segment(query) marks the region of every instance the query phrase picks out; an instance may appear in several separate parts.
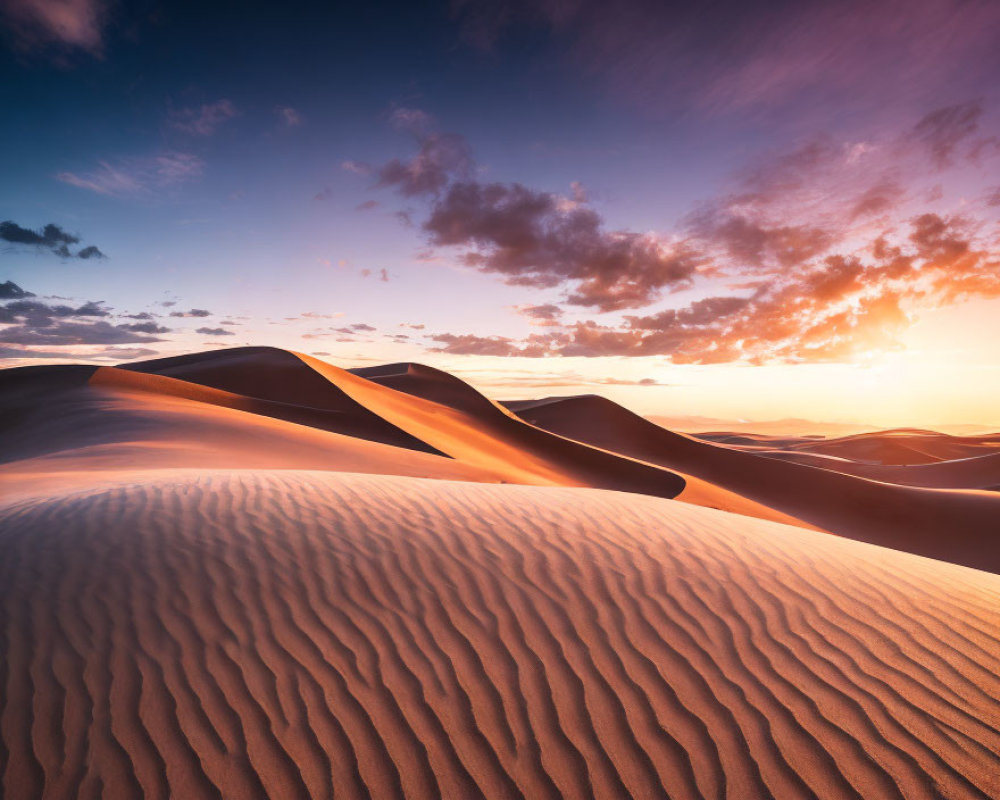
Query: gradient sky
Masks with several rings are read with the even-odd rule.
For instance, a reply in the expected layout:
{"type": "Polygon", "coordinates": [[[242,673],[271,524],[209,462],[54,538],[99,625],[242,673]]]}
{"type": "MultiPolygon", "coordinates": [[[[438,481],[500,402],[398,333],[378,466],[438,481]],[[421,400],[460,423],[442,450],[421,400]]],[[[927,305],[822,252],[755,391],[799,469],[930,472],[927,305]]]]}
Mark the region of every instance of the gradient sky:
{"type": "Polygon", "coordinates": [[[340,366],[418,360],[449,370],[497,398],[600,392],[645,414],[748,419],[795,417],[885,425],[1000,424],[1000,50],[1000,4],[992,0],[799,0],[795,2],[504,0],[396,4],[113,2],[98,0],[0,0],[0,365],[76,360],[105,363],[219,347],[261,343],[316,354],[340,366]]]}

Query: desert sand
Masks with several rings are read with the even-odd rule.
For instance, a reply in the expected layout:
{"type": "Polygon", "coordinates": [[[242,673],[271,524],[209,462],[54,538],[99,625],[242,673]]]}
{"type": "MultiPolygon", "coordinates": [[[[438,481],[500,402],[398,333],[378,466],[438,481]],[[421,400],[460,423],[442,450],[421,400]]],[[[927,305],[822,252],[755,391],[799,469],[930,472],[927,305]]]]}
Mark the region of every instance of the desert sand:
{"type": "Polygon", "coordinates": [[[4,797],[413,797],[1000,798],[1000,494],[994,491],[998,437],[947,437],[932,432],[896,431],[835,438],[676,434],[594,396],[496,403],[447,373],[407,364],[348,371],[300,354],[265,348],[241,348],[116,367],[30,367],[0,371],[0,784],[4,797]]]}

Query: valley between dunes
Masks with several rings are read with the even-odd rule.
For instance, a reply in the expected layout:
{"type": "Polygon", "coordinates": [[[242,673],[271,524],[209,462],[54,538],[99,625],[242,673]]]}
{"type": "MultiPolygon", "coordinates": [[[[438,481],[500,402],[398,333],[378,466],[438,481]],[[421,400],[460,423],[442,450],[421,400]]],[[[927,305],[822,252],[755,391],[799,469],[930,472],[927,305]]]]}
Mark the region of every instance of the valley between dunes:
{"type": "Polygon", "coordinates": [[[238,348],[111,367],[53,366],[0,370],[0,790],[5,798],[123,797],[874,798],[1000,797],[1000,439],[895,431],[831,438],[675,434],[596,396],[495,403],[446,372],[405,364],[346,371],[300,354],[267,348],[238,348]]]}

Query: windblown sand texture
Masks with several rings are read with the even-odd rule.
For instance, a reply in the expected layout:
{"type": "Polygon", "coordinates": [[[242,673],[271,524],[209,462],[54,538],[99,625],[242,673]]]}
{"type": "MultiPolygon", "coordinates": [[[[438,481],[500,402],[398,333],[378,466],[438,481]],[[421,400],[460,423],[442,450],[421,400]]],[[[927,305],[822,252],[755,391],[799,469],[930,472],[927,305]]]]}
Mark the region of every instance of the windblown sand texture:
{"type": "Polygon", "coordinates": [[[452,376],[412,364],[348,372],[294,353],[249,347],[112,368],[44,367],[0,371],[0,792],[4,798],[490,797],[871,798],[1000,797],[1000,577],[996,538],[1000,495],[968,485],[959,466],[991,457],[994,439],[899,432],[831,440],[726,442],[673,434],[596,397],[495,404],[452,376]],[[797,460],[799,456],[885,469],[940,471],[909,485],[797,460]],[[900,453],[900,446],[930,460],[902,465],[870,454],[900,453]],[[934,549],[962,566],[916,555],[934,549]]]}

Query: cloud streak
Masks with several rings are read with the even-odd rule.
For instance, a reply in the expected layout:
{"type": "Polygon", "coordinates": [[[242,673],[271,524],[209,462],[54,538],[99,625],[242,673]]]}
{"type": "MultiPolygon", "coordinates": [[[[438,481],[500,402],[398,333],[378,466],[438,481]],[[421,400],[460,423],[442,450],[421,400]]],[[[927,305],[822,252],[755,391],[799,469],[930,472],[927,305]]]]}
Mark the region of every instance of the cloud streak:
{"type": "Polygon", "coordinates": [[[199,157],[192,154],[176,152],[166,152],[152,157],[125,159],[117,163],[100,161],[95,169],[85,172],[64,171],[56,174],[55,179],[72,186],[106,196],[121,196],[140,195],[165,189],[197,179],[203,173],[204,163],[199,157]]]}

